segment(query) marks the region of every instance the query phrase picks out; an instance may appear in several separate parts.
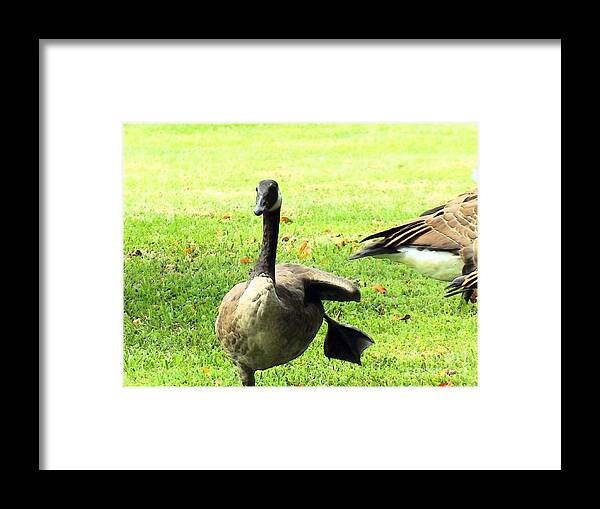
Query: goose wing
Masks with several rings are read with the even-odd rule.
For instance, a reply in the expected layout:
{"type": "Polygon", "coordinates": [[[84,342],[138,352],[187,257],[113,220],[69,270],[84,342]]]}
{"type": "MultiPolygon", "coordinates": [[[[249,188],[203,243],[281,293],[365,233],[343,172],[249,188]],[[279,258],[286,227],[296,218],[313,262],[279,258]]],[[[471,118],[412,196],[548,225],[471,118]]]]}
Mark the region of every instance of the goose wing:
{"type": "Polygon", "coordinates": [[[444,209],[447,206],[451,204],[464,202],[465,201],[472,201],[473,199],[477,200],[477,190],[467,192],[459,195],[454,199],[449,202],[425,211],[420,214],[420,217],[432,215],[439,211],[444,209]]]}
{"type": "Polygon", "coordinates": [[[281,264],[276,267],[276,279],[279,285],[285,286],[293,281],[298,282],[303,286],[306,297],[322,300],[341,301],[360,301],[361,296],[358,286],[346,279],[317,269],[296,264],[281,264]]]}
{"type": "Polygon", "coordinates": [[[417,218],[390,229],[375,233],[365,238],[360,242],[380,238],[382,239],[351,257],[352,258],[395,252],[402,246],[415,246],[438,250],[458,251],[474,242],[478,235],[477,224],[477,192],[464,193],[446,204],[427,211],[417,218]]]}
{"type": "Polygon", "coordinates": [[[469,295],[478,287],[478,270],[474,270],[468,274],[456,278],[447,286],[446,291],[447,289],[446,297],[450,297],[458,294],[469,295]]]}

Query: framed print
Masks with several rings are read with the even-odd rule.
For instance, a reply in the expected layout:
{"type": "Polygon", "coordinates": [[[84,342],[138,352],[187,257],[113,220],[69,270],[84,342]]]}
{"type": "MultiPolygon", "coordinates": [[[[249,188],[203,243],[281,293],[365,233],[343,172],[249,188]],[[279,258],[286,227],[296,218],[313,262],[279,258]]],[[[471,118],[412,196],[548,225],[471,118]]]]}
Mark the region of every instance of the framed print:
{"type": "Polygon", "coordinates": [[[40,133],[44,240],[41,291],[40,469],[560,469],[561,307],[556,275],[560,245],[548,256],[547,239],[560,237],[560,221],[540,221],[540,209],[553,218],[561,217],[561,41],[230,41],[40,40],[40,133]]]}

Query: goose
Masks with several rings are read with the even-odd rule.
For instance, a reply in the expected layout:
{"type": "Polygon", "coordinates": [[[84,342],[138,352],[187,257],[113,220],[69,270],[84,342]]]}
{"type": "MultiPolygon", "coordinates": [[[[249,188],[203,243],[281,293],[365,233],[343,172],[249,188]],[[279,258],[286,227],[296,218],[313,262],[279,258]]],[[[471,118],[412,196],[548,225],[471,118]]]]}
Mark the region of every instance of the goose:
{"type": "Polygon", "coordinates": [[[367,334],[352,326],[340,324],[325,313],[322,301],[360,301],[360,289],[349,280],[317,269],[297,264],[275,264],[282,196],[278,183],[270,179],[260,181],[257,187],[255,215],[263,217],[263,234],[260,254],[248,281],[237,284],[225,295],[220,305],[215,325],[216,334],[223,348],[237,368],[243,385],[255,386],[255,372],[283,364],[298,357],[307,349],[325,320],[328,326],[324,347],[326,357],[352,362],[361,365],[361,353],[374,342],[367,334]]]}
{"type": "MultiPolygon", "coordinates": [[[[426,211],[416,218],[394,227],[365,237],[361,242],[378,239],[350,257],[356,259],[371,256],[377,258],[386,258],[406,264],[422,274],[438,280],[452,282],[449,288],[456,288],[464,283],[455,279],[470,273],[477,269],[477,240],[478,236],[477,205],[478,196],[477,191],[471,191],[460,195],[449,202],[426,211]]],[[[467,300],[472,297],[474,288],[470,287],[460,291],[467,300]]]]}

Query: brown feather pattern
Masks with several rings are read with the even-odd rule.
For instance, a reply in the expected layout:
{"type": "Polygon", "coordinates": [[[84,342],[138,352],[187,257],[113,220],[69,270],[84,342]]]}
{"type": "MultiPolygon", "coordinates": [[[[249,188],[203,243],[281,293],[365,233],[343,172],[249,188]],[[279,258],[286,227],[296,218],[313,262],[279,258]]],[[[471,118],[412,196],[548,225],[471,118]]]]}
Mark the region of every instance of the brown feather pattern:
{"type": "Polygon", "coordinates": [[[322,323],[324,316],[322,300],[342,301],[360,301],[360,289],[350,281],[318,269],[296,264],[278,264],[275,268],[275,286],[270,278],[256,277],[249,281],[234,286],[225,296],[221,304],[215,326],[216,333],[224,349],[236,364],[254,370],[261,370],[290,361],[303,353],[315,337],[322,323]],[[250,299],[244,298],[248,289],[250,299]],[[249,287],[254,281],[254,288],[249,287]]]}
{"type": "Polygon", "coordinates": [[[398,249],[403,246],[414,246],[437,250],[447,250],[458,251],[471,244],[478,237],[477,208],[477,192],[462,193],[444,206],[436,207],[431,214],[419,217],[393,228],[372,234],[365,238],[361,242],[377,238],[383,239],[368,247],[373,248],[377,247],[398,249]]]}

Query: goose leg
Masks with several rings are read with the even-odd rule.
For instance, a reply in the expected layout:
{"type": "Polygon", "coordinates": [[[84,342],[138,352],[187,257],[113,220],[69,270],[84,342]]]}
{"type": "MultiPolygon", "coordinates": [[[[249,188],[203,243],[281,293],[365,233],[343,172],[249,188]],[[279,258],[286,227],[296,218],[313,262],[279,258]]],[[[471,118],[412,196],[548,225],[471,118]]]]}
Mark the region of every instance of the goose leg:
{"type": "Polygon", "coordinates": [[[325,355],[329,358],[334,358],[354,363],[361,365],[361,355],[363,351],[374,343],[374,342],[368,335],[356,328],[348,325],[343,325],[333,319],[325,313],[324,317],[328,325],[328,331],[325,339],[324,348],[325,355]]]}
{"type": "Polygon", "coordinates": [[[475,303],[477,299],[476,296],[476,290],[472,289],[466,289],[462,291],[461,297],[459,300],[459,305],[457,309],[458,314],[461,310],[464,304],[468,302],[475,303]]]}
{"type": "Polygon", "coordinates": [[[255,386],[255,372],[256,371],[241,365],[238,365],[238,369],[243,386],[255,386]]]}

